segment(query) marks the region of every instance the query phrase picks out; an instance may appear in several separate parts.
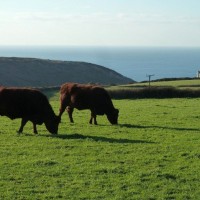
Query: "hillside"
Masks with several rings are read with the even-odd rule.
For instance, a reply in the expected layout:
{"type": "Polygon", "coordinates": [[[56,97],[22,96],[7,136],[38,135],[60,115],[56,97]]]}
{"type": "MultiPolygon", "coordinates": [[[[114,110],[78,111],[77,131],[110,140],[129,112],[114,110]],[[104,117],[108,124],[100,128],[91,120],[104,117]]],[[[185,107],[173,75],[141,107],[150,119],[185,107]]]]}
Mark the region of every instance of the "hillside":
{"type": "Polygon", "coordinates": [[[43,87],[58,86],[65,82],[93,83],[104,84],[108,85],[115,84],[124,84],[134,82],[133,80],[122,75],[114,71],[104,67],[97,65],[89,63],[84,62],[62,61],[48,60],[33,58],[4,57],[0,57],[0,85],[7,86],[14,86],[43,87]]]}

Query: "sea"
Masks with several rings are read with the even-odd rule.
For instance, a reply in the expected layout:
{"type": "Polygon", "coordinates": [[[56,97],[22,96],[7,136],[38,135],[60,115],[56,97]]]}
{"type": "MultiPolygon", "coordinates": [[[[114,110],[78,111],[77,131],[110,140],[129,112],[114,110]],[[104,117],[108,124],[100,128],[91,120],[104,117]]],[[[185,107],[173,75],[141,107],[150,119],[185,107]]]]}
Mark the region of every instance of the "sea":
{"type": "Polygon", "coordinates": [[[111,69],[117,72],[138,82],[147,80],[150,75],[152,80],[166,78],[179,78],[188,77],[192,78],[197,76],[197,73],[200,69],[200,47],[115,47],[111,46],[107,47],[99,46],[0,46],[0,57],[21,57],[38,58],[54,60],[71,61],[76,61],[87,62],[97,64],[111,69]]]}

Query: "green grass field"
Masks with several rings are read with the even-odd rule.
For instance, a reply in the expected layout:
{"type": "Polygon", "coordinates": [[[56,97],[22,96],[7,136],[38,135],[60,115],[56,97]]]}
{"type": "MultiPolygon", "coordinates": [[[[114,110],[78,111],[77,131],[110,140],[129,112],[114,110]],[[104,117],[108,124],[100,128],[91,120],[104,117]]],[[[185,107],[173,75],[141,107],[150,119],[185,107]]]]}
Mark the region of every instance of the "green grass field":
{"type": "MultiPolygon", "coordinates": [[[[169,81],[151,82],[150,85],[154,87],[174,87],[184,89],[189,89],[187,88],[194,89],[199,89],[200,87],[200,79],[195,79],[191,80],[179,80],[169,81]]],[[[143,83],[138,83],[130,84],[126,85],[116,86],[109,87],[109,89],[135,89],[147,87],[149,86],[149,83],[147,82],[143,83]]]]}
{"type": "MultiPolygon", "coordinates": [[[[56,137],[49,134],[43,125],[38,127],[39,136],[32,133],[32,123],[26,124],[23,135],[17,135],[16,130],[19,128],[20,120],[16,120],[12,121],[5,117],[1,117],[1,121],[0,138],[1,142],[0,151],[1,156],[0,165],[0,199],[86,199],[115,199],[119,200],[130,199],[152,199],[183,199],[187,200],[192,199],[199,199],[200,193],[200,99],[162,99],[118,100],[113,101],[115,106],[120,109],[119,125],[115,126],[110,125],[105,116],[97,116],[98,126],[88,124],[90,115],[89,111],[74,111],[74,124],[70,124],[67,114],[64,113],[59,129],[59,133],[56,137]]],[[[51,104],[57,114],[59,108],[58,95],[51,98],[51,104]]]]}

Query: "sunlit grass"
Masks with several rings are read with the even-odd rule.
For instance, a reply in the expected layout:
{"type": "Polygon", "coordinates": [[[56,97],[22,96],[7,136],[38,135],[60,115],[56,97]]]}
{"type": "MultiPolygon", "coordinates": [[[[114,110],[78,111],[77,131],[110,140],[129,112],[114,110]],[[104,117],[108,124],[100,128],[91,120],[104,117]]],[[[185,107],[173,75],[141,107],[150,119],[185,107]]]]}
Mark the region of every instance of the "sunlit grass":
{"type": "MultiPolygon", "coordinates": [[[[157,82],[151,81],[150,86],[155,86],[159,87],[157,86],[164,87],[171,87],[188,88],[200,88],[200,79],[195,79],[193,80],[183,80],[167,81],[159,81],[157,82]]],[[[136,83],[122,86],[122,87],[129,88],[147,87],[149,86],[149,82],[145,82],[147,83],[136,83]]],[[[117,85],[116,88],[118,87],[117,85]]]]}
{"type": "MultiPolygon", "coordinates": [[[[200,154],[199,150],[200,138],[200,116],[199,111],[200,103],[200,99],[166,99],[158,100],[154,99],[132,100],[113,100],[115,107],[120,108],[119,126],[110,125],[105,116],[97,116],[98,126],[89,124],[90,111],[74,111],[74,124],[70,124],[67,114],[63,113],[62,122],[59,128],[59,133],[56,137],[49,134],[43,125],[38,127],[39,134],[36,137],[32,132],[32,127],[31,123],[27,124],[22,135],[17,135],[16,130],[19,128],[20,120],[16,120],[12,121],[5,117],[0,117],[1,121],[0,138],[1,142],[0,151],[1,156],[0,165],[0,199],[113,199],[198,199],[200,195],[200,154]]],[[[58,96],[51,98],[51,103],[56,113],[58,113],[59,107],[58,96]]]]}

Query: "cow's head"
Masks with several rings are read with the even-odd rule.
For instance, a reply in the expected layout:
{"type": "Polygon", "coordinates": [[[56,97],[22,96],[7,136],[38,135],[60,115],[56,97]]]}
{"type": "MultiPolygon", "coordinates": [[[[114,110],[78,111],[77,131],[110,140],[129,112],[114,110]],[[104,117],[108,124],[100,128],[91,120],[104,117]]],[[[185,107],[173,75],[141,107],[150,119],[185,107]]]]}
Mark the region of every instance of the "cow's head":
{"type": "Polygon", "coordinates": [[[110,123],[114,125],[114,124],[118,124],[118,120],[119,110],[118,109],[114,109],[111,113],[107,114],[107,117],[110,123]]]}
{"type": "Polygon", "coordinates": [[[60,116],[55,116],[53,120],[48,120],[45,124],[46,127],[48,131],[52,134],[57,134],[58,130],[58,127],[61,120],[60,116]]]}

